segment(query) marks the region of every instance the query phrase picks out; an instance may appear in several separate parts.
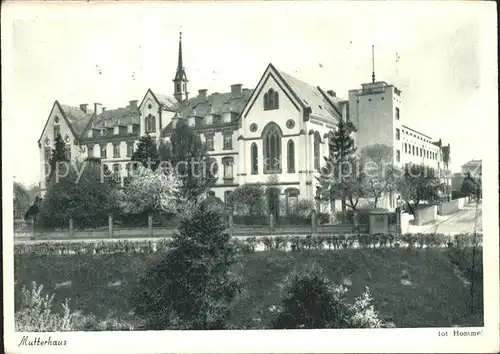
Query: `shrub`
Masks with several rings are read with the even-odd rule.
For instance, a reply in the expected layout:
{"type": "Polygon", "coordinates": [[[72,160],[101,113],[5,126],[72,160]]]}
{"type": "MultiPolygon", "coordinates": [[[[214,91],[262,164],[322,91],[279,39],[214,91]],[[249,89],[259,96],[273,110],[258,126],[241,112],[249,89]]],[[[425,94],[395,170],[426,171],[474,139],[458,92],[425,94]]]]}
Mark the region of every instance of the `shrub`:
{"type": "Polygon", "coordinates": [[[53,332],[76,331],[104,331],[133,330],[133,325],[117,319],[98,320],[96,316],[92,315],[85,316],[78,312],[71,312],[68,298],[62,305],[63,314],[53,312],[53,305],[54,293],[50,296],[47,294],[43,295],[43,285],[38,286],[34,281],[30,290],[23,286],[21,290],[21,302],[18,310],[15,314],[15,325],[16,331],[25,332],[53,332]]]}
{"type": "Polygon", "coordinates": [[[175,233],[165,252],[157,252],[157,257],[140,278],[132,296],[131,301],[136,315],[143,320],[145,329],[161,330],[166,329],[193,329],[197,330],[208,329],[226,329],[230,312],[229,305],[240,290],[238,281],[231,272],[232,266],[236,263],[238,250],[227,231],[227,224],[221,219],[221,214],[211,209],[207,210],[200,206],[181,222],[179,233],[175,233]]]}
{"type": "Polygon", "coordinates": [[[314,268],[301,273],[295,274],[285,280],[284,289],[285,293],[271,325],[275,329],[308,329],[331,328],[379,328],[382,324],[377,313],[372,304],[372,298],[368,288],[360,297],[356,298],[354,304],[350,305],[346,303],[346,288],[332,283],[322,275],[322,270],[314,268]]]}

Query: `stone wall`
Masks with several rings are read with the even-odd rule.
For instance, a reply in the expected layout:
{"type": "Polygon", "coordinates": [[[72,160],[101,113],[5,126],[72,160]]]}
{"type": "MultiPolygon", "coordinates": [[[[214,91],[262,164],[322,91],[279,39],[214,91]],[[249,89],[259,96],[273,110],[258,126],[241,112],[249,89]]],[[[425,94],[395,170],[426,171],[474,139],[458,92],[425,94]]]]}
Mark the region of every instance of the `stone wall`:
{"type": "Polygon", "coordinates": [[[432,206],[422,207],[416,210],[414,215],[415,225],[422,225],[430,222],[436,220],[437,216],[437,212],[438,206],[436,205],[430,205],[432,206]]]}

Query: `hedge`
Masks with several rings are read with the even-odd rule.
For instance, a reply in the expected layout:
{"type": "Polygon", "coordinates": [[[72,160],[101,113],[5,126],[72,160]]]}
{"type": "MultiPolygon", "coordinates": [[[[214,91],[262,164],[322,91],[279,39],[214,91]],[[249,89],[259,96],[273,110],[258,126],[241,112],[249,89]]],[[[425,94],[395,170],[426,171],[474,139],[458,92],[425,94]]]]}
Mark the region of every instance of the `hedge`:
{"type": "MultiPolygon", "coordinates": [[[[320,249],[342,249],[358,247],[363,248],[396,248],[400,247],[415,248],[426,248],[447,247],[464,248],[473,246],[474,235],[469,233],[452,236],[443,234],[404,234],[398,237],[392,234],[368,234],[334,235],[329,236],[321,235],[288,236],[236,238],[231,240],[243,252],[253,252],[261,245],[265,251],[279,250],[286,251],[294,251],[320,249]]],[[[124,240],[114,241],[70,242],[66,241],[54,242],[14,244],[14,254],[54,255],[79,254],[100,254],[133,253],[152,254],[158,250],[167,247],[169,242],[166,238],[155,241],[132,241],[124,240]]],[[[482,234],[476,234],[476,246],[482,246],[482,234]]]]}

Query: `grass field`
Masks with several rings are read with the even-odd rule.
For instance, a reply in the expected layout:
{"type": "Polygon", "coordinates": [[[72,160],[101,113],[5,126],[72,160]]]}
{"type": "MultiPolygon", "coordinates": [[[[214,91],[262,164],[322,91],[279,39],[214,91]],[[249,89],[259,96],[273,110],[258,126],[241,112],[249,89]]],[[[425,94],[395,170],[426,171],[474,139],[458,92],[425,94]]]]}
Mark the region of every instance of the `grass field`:
{"type": "MultiPolygon", "coordinates": [[[[397,327],[481,326],[483,321],[482,308],[482,271],[477,272],[474,289],[476,307],[472,313],[470,309],[470,288],[467,283],[470,277],[471,249],[347,249],[335,251],[283,252],[276,251],[251,253],[238,265],[236,271],[241,275],[243,282],[243,293],[234,303],[232,321],[238,328],[263,328],[271,318],[270,306],[279,304],[281,296],[281,285],[289,272],[315,263],[323,268],[327,276],[338,283],[351,284],[348,294],[350,300],[362,293],[366,286],[370,287],[375,306],[384,321],[393,323],[397,327]]],[[[136,323],[129,300],[129,296],[138,276],[146,266],[150,256],[139,254],[41,256],[25,255],[15,255],[16,301],[21,285],[28,285],[33,281],[44,285],[44,290],[55,295],[55,302],[60,303],[70,297],[71,309],[93,314],[102,318],[109,316],[136,323]]],[[[478,269],[482,269],[482,258],[476,261],[478,269]]]]}

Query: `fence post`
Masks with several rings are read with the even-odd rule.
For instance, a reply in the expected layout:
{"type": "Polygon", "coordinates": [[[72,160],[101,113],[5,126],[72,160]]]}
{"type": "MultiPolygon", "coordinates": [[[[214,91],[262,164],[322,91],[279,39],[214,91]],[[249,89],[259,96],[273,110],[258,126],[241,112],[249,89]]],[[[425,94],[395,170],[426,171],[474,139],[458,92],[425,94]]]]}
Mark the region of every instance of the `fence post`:
{"type": "Polygon", "coordinates": [[[70,218],[69,221],[69,232],[70,238],[72,238],[74,234],[74,229],[73,218],[70,218]]]}
{"type": "Polygon", "coordinates": [[[113,238],[113,216],[110,212],[110,214],[108,214],[108,238],[113,238]]]}
{"type": "Polygon", "coordinates": [[[232,238],[233,236],[233,224],[234,226],[233,217],[233,209],[231,208],[228,209],[229,215],[228,214],[229,220],[228,219],[229,224],[229,233],[232,238]]]}
{"type": "Polygon", "coordinates": [[[148,216],[148,224],[149,236],[152,237],[153,237],[153,217],[152,213],[149,213],[148,216]]]}
{"type": "Polygon", "coordinates": [[[311,221],[312,231],[312,235],[316,235],[317,233],[317,213],[316,209],[313,209],[311,215],[311,221]]]}
{"type": "Polygon", "coordinates": [[[401,209],[398,205],[398,207],[396,207],[396,235],[399,236],[402,234],[401,216],[401,209]]]}
{"type": "Polygon", "coordinates": [[[274,235],[275,224],[274,219],[274,214],[272,212],[269,214],[270,222],[270,235],[274,235]]]}

